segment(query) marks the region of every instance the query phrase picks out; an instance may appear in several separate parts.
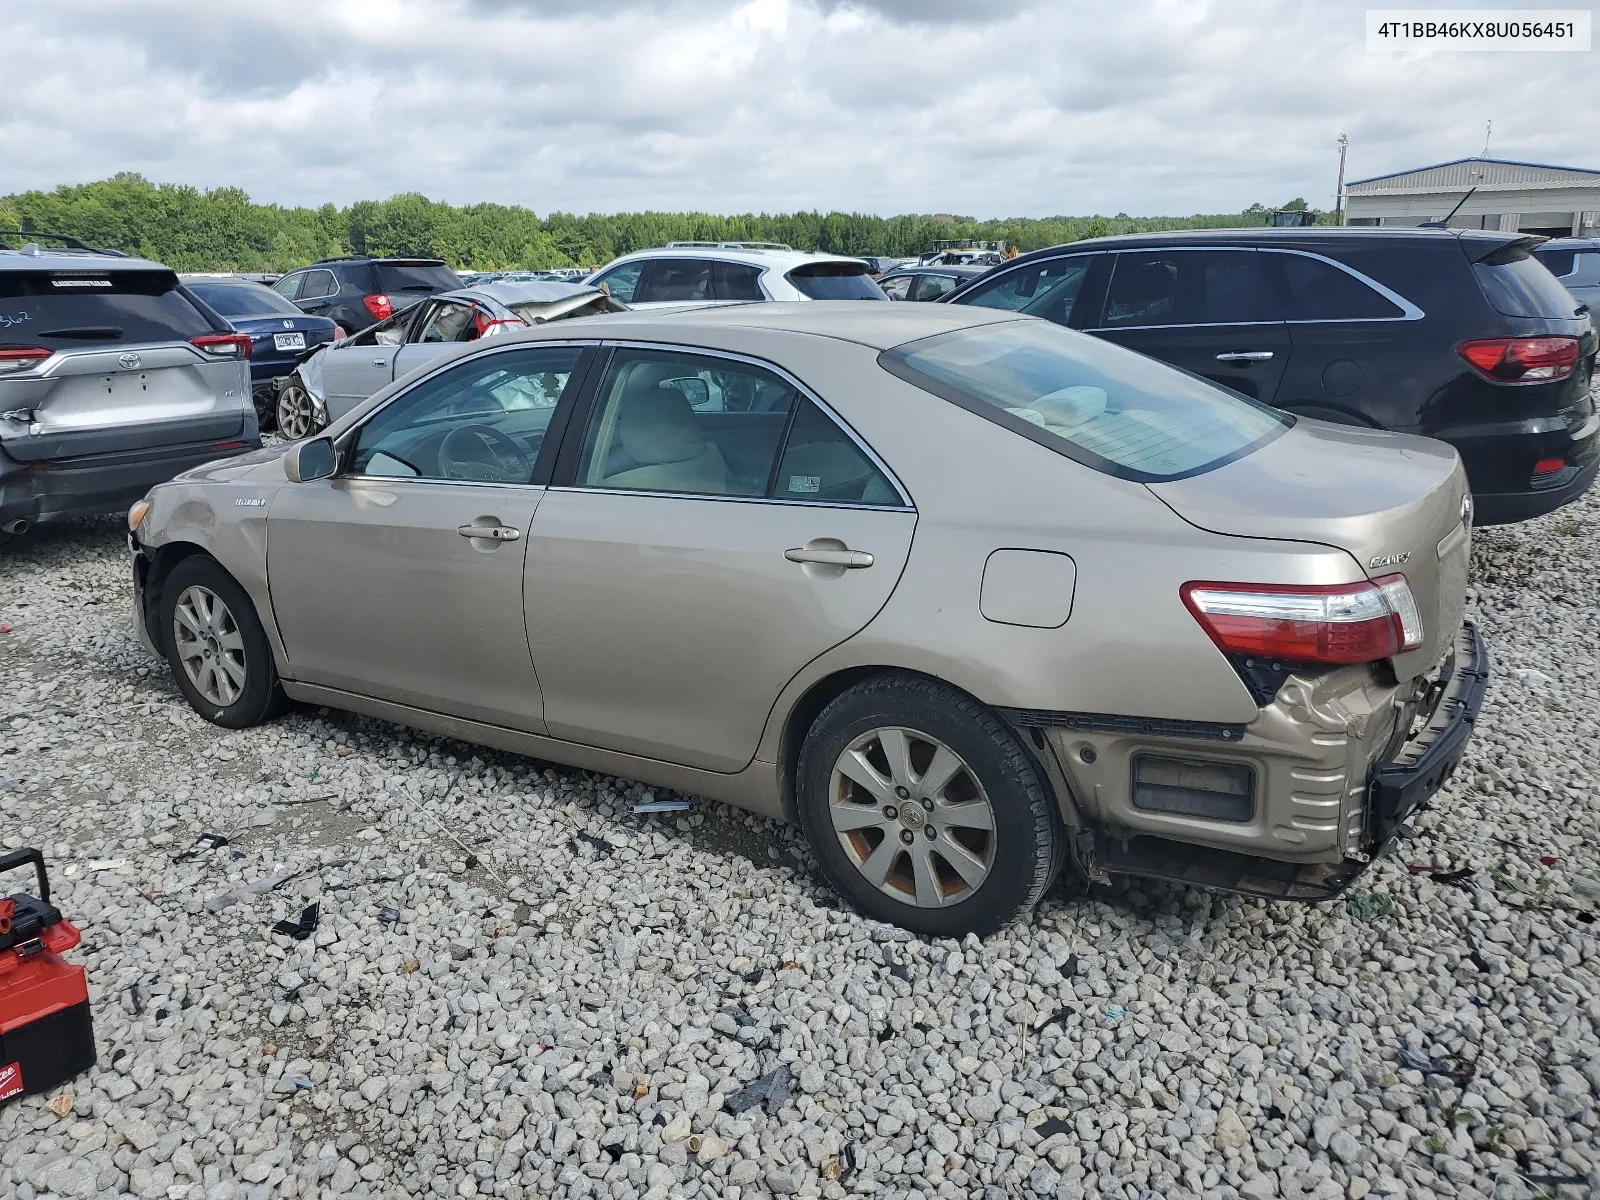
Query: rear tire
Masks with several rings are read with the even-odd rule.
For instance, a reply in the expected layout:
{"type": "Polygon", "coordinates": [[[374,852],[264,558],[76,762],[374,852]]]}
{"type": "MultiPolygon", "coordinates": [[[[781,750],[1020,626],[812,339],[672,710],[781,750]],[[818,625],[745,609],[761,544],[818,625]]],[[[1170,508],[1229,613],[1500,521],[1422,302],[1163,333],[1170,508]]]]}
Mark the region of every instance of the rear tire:
{"type": "Polygon", "coordinates": [[[1053,800],[1032,761],[1010,730],[989,710],[965,694],[933,679],[898,674],[875,677],[846,690],[823,710],[806,735],[795,776],[799,820],[828,882],[865,914],[927,936],[952,937],[993,932],[1035,906],[1059,868],[1063,838],[1053,800]]]}
{"type": "Polygon", "coordinates": [[[271,648],[251,600],[240,585],[214,559],[198,554],[178,562],[162,585],[158,612],[164,652],[180,691],[196,712],[212,723],[235,729],[256,725],[280,713],[287,704],[276,670],[271,648]]]}

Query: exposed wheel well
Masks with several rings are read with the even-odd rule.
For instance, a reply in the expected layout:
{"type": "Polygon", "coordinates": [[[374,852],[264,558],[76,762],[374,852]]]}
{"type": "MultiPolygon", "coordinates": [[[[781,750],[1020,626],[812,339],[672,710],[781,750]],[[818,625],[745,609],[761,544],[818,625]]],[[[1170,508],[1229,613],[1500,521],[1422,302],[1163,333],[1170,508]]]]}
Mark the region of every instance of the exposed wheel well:
{"type": "Polygon", "coordinates": [[[143,581],[145,600],[146,629],[155,647],[164,654],[166,645],[162,624],[158,617],[161,593],[167,578],[179,562],[196,555],[211,557],[205,549],[197,544],[185,542],[171,542],[156,548],[150,553],[150,563],[143,581]]]}

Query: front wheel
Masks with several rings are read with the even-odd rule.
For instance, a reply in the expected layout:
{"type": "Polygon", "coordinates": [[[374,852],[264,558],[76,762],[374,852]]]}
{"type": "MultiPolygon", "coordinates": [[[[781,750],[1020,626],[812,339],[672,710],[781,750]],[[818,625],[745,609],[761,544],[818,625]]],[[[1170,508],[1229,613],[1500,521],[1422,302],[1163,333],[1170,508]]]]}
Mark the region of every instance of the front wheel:
{"type": "Polygon", "coordinates": [[[1051,798],[1032,762],[1012,733],[994,714],[964,694],[932,679],[890,674],[866,681],[842,693],[818,716],[802,747],[795,784],[800,821],[829,883],[866,914],[928,936],[955,937],[992,932],[1030,909],[1046,891],[1059,861],[1060,828],[1051,798]]]}
{"type": "Polygon", "coordinates": [[[244,728],[268,720],[286,704],[267,637],[247,593],[218,563],[208,557],[194,556],[177,563],[162,586],[159,612],[168,662],[181,692],[194,710],[210,722],[230,728],[244,728]]]}
{"type": "Polygon", "coordinates": [[[281,436],[288,440],[300,440],[310,436],[319,430],[323,424],[318,420],[315,405],[310,394],[296,374],[278,392],[276,408],[277,428],[281,436]]]}

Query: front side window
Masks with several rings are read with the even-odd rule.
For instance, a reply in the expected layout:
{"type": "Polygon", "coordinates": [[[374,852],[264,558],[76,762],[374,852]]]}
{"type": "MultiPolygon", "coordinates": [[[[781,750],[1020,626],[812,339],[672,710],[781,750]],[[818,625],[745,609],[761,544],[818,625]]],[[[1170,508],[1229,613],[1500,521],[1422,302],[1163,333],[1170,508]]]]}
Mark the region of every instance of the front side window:
{"type": "Polygon", "coordinates": [[[579,347],[548,346],[522,348],[473,358],[425,380],[377,412],[358,432],[351,471],[363,475],[399,478],[528,484],[555,406],[571,383],[583,350],[579,347]]]}
{"type": "Polygon", "coordinates": [[[625,304],[635,303],[635,295],[641,274],[645,265],[645,261],[635,261],[623,264],[599,275],[592,281],[594,286],[603,288],[615,299],[625,304]]]}
{"type": "Polygon", "coordinates": [[[1040,317],[1065,325],[1069,323],[1074,306],[1087,278],[1093,259],[1092,255],[1076,255],[1041,261],[1009,271],[980,283],[955,301],[985,307],[1003,309],[1040,317]]]}
{"type": "Polygon", "coordinates": [[[425,343],[447,343],[471,340],[474,334],[473,319],[473,309],[465,304],[440,302],[433,305],[431,311],[425,314],[421,334],[416,340],[425,343]]]}
{"type": "Polygon", "coordinates": [[[1087,466],[1123,478],[1153,483],[1195,475],[1238,459],[1292,425],[1293,418],[1206,381],[1110,343],[1042,322],[1012,321],[939,335],[888,350],[879,356],[880,365],[894,375],[1087,466]]]}
{"type": "Polygon", "coordinates": [[[1103,321],[1106,328],[1265,322],[1279,320],[1259,278],[1255,251],[1174,250],[1115,254],[1103,321]]]}
{"type": "Polygon", "coordinates": [[[297,272],[282,277],[272,285],[272,289],[287,299],[292,300],[298,299],[301,287],[305,279],[305,272],[297,272]]]}
{"type": "Polygon", "coordinates": [[[371,326],[350,338],[347,344],[351,346],[370,346],[374,345],[395,346],[404,344],[407,327],[415,315],[412,309],[395,314],[371,326]]]}
{"type": "Polygon", "coordinates": [[[916,281],[917,276],[908,274],[883,278],[878,281],[881,289],[891,300],[907,300],[912,286],[916,281]]]}
{"type": "Polygon", "coordinates": [[[763,367],[734,360],[682,352],[618,349],[597,392],[577,469],[576,482],[581,486],[637,491],[890,505],[901,504],[898,492],[848,434],[789,380],[763,367]]]}
{"type": "Polygon", "coordinates": [[[1275,253],[1272,257],[1281,267],[1288,294],[1290,319],[1319,321],[1393,319],[1404,315],[1399,307],[1364,282],[1329,262],[1299,254],[1275,253]]]}
{"type": "Polygon", "coordinates": [[[635,295],[634,303],[710,301],[713,297],[711,290],[711,264],[709,260],[675,260],[667,259],[646,261],[635,295]]]}
{"type": "Polygon", "coordinates": [[[956,276],[939,274],[925,274],[920,277],[914,298],[919,301],[935,301],[954,290],[959,281],[956,276]]]}

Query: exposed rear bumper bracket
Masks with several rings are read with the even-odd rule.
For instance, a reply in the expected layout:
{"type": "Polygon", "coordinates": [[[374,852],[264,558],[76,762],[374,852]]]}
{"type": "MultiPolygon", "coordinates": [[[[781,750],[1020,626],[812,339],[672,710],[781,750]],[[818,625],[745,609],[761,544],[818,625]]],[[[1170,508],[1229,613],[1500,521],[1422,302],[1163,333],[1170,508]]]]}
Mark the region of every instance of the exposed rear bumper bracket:
{"type": "Polygon", "coordinates": [[[1183,843],[1150,835],[1136,835],[1125,842],[1106,840],[1102,845],[1103,865],[1110,872],[1156,878],[1271,899],[1316,902],[1336,899],[1362,871],[1366,864],[1349,859],[1337,864],[1298,864],[1183,843]]]}

